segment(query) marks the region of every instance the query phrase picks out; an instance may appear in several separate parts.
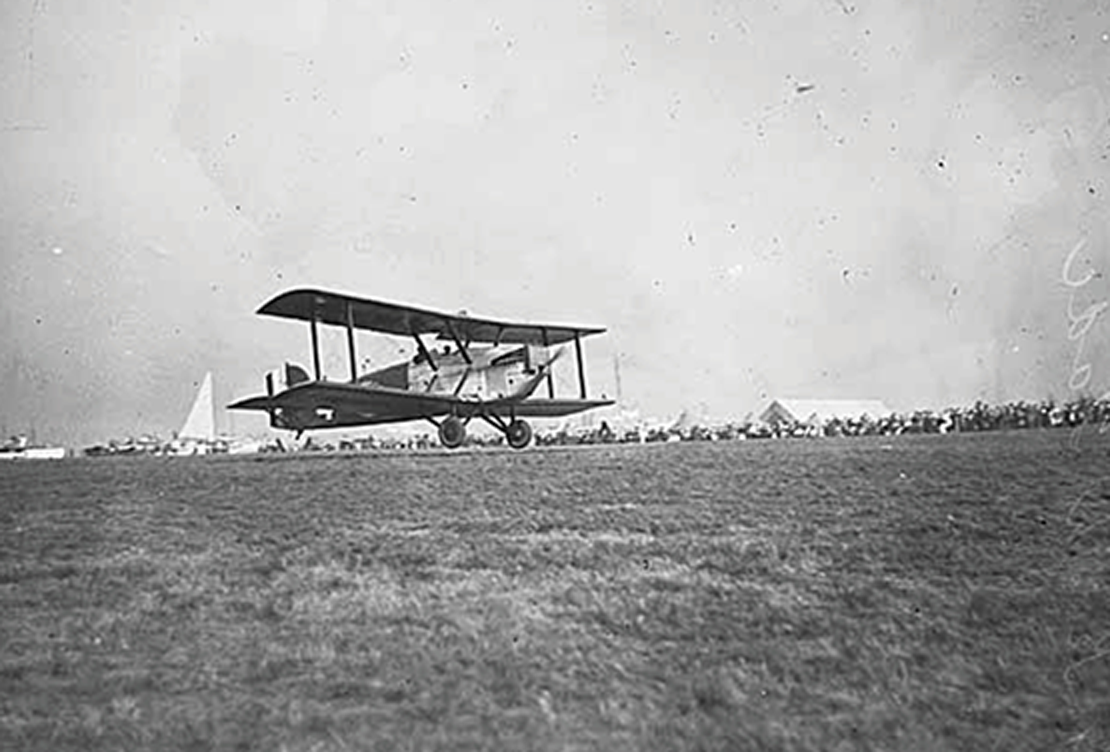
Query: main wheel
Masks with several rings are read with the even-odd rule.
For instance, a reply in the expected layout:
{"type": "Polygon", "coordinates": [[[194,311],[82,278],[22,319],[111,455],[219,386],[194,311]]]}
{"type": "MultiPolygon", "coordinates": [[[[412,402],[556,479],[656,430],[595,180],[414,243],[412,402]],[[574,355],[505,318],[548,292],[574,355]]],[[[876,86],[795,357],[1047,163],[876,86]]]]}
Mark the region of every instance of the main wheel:
{"type": "Polygon", "coordinates": [[[457,448],[464,443],[466,436],[466,426],[456,417],[452,416],[445,419],[438,427],[438,435],[440,443],[445,447],[451,449],[457,448]]]}
{"type": "Polygon", "coordinates": [[[530,424],[523,420],[516,419],[509,424],[505,432],[506,438],[510,446],[515,449],[523,449],[529,444],[533,437],[533,432],[530,424]]]}

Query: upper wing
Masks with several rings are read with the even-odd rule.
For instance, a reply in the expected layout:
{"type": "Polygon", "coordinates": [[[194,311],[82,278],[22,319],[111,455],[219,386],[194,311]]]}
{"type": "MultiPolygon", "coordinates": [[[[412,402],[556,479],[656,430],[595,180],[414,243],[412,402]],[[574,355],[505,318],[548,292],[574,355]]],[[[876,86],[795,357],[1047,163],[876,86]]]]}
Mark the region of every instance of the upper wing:
{"type": "Polygon", "coordinates": [[[555,345],[583,336],[605,332],[604,328],[510,322],[454,315],[381,301],[365,299],[332,292],[309,289],[299,289],[282,293],[265,304],[257,312],[261,314],[309,321],[315,318],[318,322],[340,326],[351,325],[356,328],[403,336],[433,334],[443,338],[451,338],[452,331],[461,340],[468,342],[512,344],[525,344],[537,346],[555,345]]]}

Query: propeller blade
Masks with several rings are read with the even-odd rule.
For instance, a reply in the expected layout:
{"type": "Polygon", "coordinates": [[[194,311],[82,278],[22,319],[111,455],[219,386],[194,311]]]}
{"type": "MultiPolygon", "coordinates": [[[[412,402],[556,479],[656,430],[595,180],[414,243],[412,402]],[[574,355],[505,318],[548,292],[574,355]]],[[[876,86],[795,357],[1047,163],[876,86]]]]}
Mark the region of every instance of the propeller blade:
{"type": "Polygon", "coordinates": [[[566,351],[566,347],[560,347],[554,354],[546,363],[541,366],[541,369],[545,369],[552,365],[564,355],[566,351]]]}
{"type": "Polygon", "coordinates": [[[507,398],[509,401],[518,402],[528,398],[532,394],[547,375],[549,369],[563,354],[566,348],[559,348],[554,355],[545,362],[537,367],[536,374],[527,380],[507,398]]]}

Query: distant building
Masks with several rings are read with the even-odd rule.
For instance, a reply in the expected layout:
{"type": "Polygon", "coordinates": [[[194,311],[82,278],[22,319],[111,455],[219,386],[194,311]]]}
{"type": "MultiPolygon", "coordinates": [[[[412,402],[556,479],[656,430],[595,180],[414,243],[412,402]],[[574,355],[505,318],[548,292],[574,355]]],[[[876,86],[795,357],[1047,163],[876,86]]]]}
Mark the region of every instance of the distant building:
{"type": "Polygon", "coordinates": [[[798,426],[819,427],[833,420],[857,420],[865,416],[874,420],[890,415],[894,412],[880,400],[834,400],[781,398],[775,400],[760,414],[760,421],[770,426],[798,426]]]}
{"type": "Polygon", "coordinates": [[[67,451],[64,447],[56,446],[47,446],[32,444],[26,436],[21,435],[12,437],[2,445],[0,445],[0,459],[60,459],[67,456],[67,451]]]}

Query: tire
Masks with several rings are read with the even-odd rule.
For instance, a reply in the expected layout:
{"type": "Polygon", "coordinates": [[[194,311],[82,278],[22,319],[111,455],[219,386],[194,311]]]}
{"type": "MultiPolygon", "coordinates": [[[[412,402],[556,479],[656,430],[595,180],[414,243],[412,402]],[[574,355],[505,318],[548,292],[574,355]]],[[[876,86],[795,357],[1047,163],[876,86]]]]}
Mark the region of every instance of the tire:
{"type": "Polygon", "coordinates": [[[449,449],[453,449],[462,445],[466,438],[466,426],[456,417],[452,416],[445,419],[438,427],[438,435],[440,443],[445,447],[449,449]]]}
{"type": "Polygon", "coordinates": [[[512,421],[507,427],[505,432],[506,438],[510,446],[515,449],[522,449],[528,446],[533,437],[533,432],[530,424],[522,420],[518,419],[512,421]]]}

